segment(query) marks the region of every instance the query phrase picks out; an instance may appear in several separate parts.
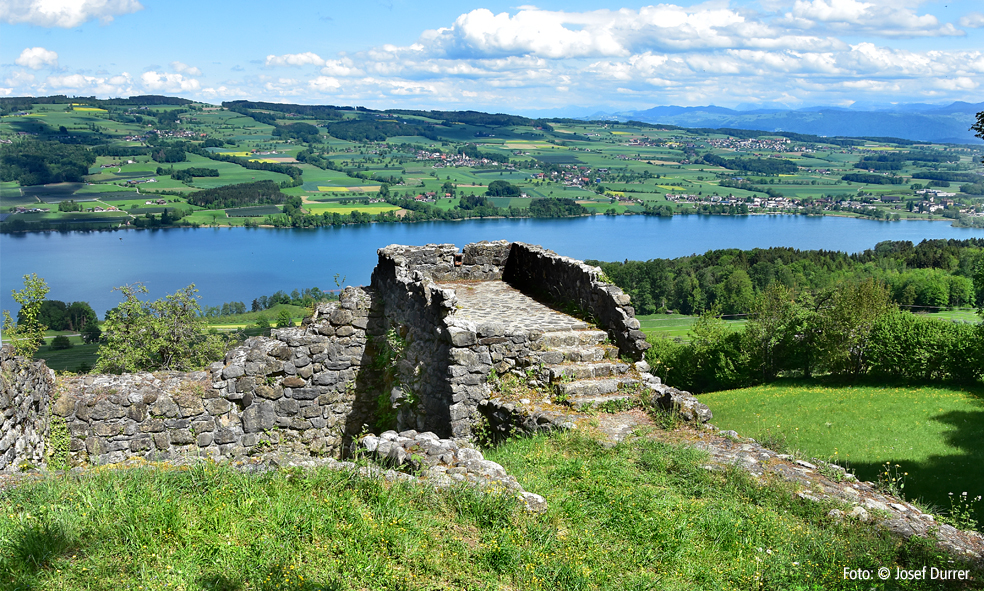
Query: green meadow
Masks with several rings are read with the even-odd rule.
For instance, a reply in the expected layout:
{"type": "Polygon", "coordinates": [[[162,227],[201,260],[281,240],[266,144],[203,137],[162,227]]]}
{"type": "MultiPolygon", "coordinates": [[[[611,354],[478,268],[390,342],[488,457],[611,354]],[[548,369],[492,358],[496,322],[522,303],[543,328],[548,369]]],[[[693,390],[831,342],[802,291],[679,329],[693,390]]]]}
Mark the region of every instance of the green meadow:
{"type": "MultiPolygon", "coordinates": [[[[984,391],[981,387],[935,386],[835,385],[810,382],[781,382],[769,385],[704,394],[699,397],[714,413],[714,424],[722,429],[732,429],[745,436],[812,457],[835,462],[854,471],[861,480],[877,481],[887,462],[894,478],[903,475],[905,497],[945,511],[950,510],[950,492],[957,496],[965,492],[972,498],[984,494],[984,451],[979,444],[984,438],[984,391]]],[[[978,523],[984,523],[983,503],[977,503],[978,523]]]]}

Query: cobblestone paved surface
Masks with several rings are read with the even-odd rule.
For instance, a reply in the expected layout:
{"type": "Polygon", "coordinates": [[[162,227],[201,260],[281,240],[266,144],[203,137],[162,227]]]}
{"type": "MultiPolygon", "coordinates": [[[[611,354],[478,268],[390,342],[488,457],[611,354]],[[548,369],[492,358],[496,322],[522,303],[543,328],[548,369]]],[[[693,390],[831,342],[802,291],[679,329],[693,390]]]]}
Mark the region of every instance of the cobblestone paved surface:
{"type": "Polygon", "coordinates": [[[509,333],[524,333],[532,329],[538,329],[544,331],[580,330],[590,328],[587,323],[552,309],[538,302],[502,281],[485,281],[470,283],[443,283],[438,285],[443,288],[450,288],[455,290],[460,308],[455,313],[456,317],[471,321],[479,325],[491,322],[502,324],[509,333]]]}

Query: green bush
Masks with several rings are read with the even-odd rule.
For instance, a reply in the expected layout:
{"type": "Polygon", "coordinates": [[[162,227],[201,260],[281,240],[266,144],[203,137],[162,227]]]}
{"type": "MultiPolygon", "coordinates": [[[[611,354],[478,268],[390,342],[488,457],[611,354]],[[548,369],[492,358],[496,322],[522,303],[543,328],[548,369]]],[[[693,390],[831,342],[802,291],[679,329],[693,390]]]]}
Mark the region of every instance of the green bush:
{"type": "Polygon", "coordinates": [[[63,335],[59,335],[54,338],[49,346],[51,350],[63,350],[71,348],[73,346],[69,337],[63,335]]]}
{"type": "Polygon", "coordinates": [[[100,348],[95,370],[99,372],[118,373],[139,371],[172,370],[184,371],[199,368],[222,357],[225,344],[223,337],[210,332],[206,319],[201,314],[194,284],[153,302],[141,302],[136,294],[148,292],[144,285],[119,287],[125,300],[116,308],[108,312],[104,326],[105,342],[100,348]]]}
{"type": "Polygon", "coordinates": [[[978,378],[982,371],[982,331],[979,325],[958,324],[950,321],[933,318],[921,317],[906,311],[893,311],[879,317],[872,329],[870,343],[869,357],[873,374],[907,380],[950,380],[968,382],[978,378]]]}

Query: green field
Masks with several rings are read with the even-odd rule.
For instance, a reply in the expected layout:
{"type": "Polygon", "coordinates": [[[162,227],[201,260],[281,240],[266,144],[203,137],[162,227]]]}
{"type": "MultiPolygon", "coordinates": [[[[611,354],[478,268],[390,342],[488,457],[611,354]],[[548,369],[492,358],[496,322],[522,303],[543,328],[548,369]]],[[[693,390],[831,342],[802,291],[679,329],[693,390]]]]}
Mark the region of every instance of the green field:
{"type": "MultiPolygon", "coordinates": [[[[836,386],[805,382],[781,382],[771,385],[704,394],[699,398],[713,410],[715,425],[761,441],[785,442],[791,450],[799,450],[808,456],[835,462],[853,470],[861,480],[877,481],[886,461],[904,474],[904,496],[948,511],[950,494],[984,495],[984,449],[979,445],[984,438],[984,389],[937,386],[894,387],[890,386],[836,386]]],[[[978,521],[984,525],[984,504],[978,503],[978,521]]]]}
{"type": "MultiPolygon", "coordinates": [[[[114,192],[137,198],[123,205],[128,208],[152,193],[173,192],[183,204],[185,195],[196,190],[269,179],[281,185],[284,194],[331,203],[338,197],[373,195],[385,177],[391,196],[410,197],[427,192],[443,193],[446,181],[454,184],[457,195],[484,194],[490,181],[508,181],[532,198],[569,198],[579,201],[591,214],[641,214],[647,205],[668,205],[674,212],[696,209],[704,214],[738,213],[720,210],[769,195],[792,200],[759,208],[747,203],[750,213],[802,213],[911,219],[941,219],[943,212],[919,211],[930,206],[916,190],[929,183],[912,176],[929,171],[980,172],[981,148],[961,145],[899,145],[865,140],[851,146],[828,144],[820,137],[775,143],[779,136],[762,135],[736,151],[735,138],[723,133],[593,121],[553,121],[553,131],[534,122],[524,125],[482,125],[443,121],[443,115],[392,114],[383,119],[428,125],[439,139],[396,135],[381,141],[351,141],[321,134],[313,144],[273,137],[274,127],[242,114],[203,104],[135,109],[131,106],[80,103],[74,107],[61,104],[35,104],[26,115],[10,114],[1,118],[0,137],[21,142],[20,133],[52,135],[64,124],[74,142],[109,148],[124,148],[128,156],[98,156],[77,192],[56,186],[19,187],[14,181],[0,184],[0,208],[11,214],[3,223],[32,220],[10,209],[38,203],[36,196],[48,204],[67,199],[115,199],[114,192]],[[298,186],[285,174],[211,160],[187,151],[183,162],[165,163],[154,161],[148,148],[156,144],[149,134],[158,113],[179,108],[190,110],[193,115],[172,131],[184,142],[201,147],[203,137],[222,140],[224,145],[207,150],[257,160],[312,156],[311,163],[291,163],[302,172],[298,186]],[[917,159],[904,161],[895,173],[905,182],[897,185],[873,185],[842,180],[844,174],[864,171],[854,166],[861,158],[910,151],[928,151],[958,158],[943,165],[917,159]],[[799,169],[778,174],[723,168],[705,159],[711,156],[790,161],[799,169]],[[467,149],[477,149],[494,158],[508,157],[509,165],[477,161],[464,165],[449,158],[467,149]],[[192,167],[218,169],[219,177],[196,177],[188,183],[170,178],[171,167],[177,171],[192,167]],[[603,195],[606,191],[638,201],[614,201],[603,195]],[[667,201],[666,193],[692,195],[675,202],[667,201]],[[880,202],[886,195],[902,201],[880,202]],[[728,188],[738,180],[747,184],[728,188]],[[127,181],[149,181],[133,186],[127,181]],[[432,156],[439,150],[446,158],[432,156]]],[[[946,215],[954,219],[962,209],[964,225],[982,223],[966,214],[984,209],[984,198],[961,193],[957,182],[948,190],[958,192],[946,215]]],[[[241,226],[244,218],[195,213],[184,222],[241,226]]],[[[278,122],[299,121],[321,126],[331,123],[272,111],[278,122]]],[[[526,201],[496,198],[496,207],[529,207],[526,201]]],[[[457,199],[434,204],[443,211],[456,207],[457,199]]],[[[368,119],[350,111],[344,119],[368,119]]]]}
{"type": "MultiPolygon", "coordinates": [[[[685,342],[689,341],[689,332],[692,325],[698,320],[698,316],[693,316],[678,314],[653,314],[636,316],[641,325],[640,329],[648,335],[655,335],[685,342]]],[[[745,325],[746,320],[742,319],[733,320],[725,319],[727,325],[734,329],[745,325]]]]}
{"type": "Polygon", "coordinates": [[[308,202],[304,204],[303,208],[310,213],[314,214],[335,213],[346,215],[354,211],[375,214],[400,209],[397,207],[387,203],[371,203],[365,204],[353,203],[349,204],[308,202]]]}

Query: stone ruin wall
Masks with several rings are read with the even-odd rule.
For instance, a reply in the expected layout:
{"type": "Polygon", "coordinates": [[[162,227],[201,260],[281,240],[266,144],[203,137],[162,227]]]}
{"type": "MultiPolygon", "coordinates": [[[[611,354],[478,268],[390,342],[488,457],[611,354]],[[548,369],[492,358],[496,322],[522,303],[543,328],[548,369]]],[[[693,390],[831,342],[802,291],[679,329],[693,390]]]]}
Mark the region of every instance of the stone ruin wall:
{"type": "Polygon", "coordinates": [[[48,411],[56,375],[41,361],[35,361],[14,356],[12,347],[8,346],[0,348],[0,407],[3,413],[0,429],[0,470],[18,469],[23,466],[39,466],[44,464],[50,416],[48,411]]]}
{"type": "Polygon", "coordinates": [[[227,353],[224,362],[215,362],[205,371],[72,376],[60,378],[56,389],[53,385],[53,373],[38,361],[29,368],[6,347],[3,351],[2,368],[14,370],[15,380],[10,388],[5,380],[1,403],[9,396],[16,404],[5,403],[4,443],[15,439],[19,451],[5,462],[4,467],[16,466],[23,458],[36,466],[45,463],[43,440],[49,436],[48,417],[64,422],[70,435],[70,464],[110,464],[135,456],[153,460],[164,460],[187,455],[229,459],[274,450],[295,454],[337,456],[370,417],[373,410],[370,401],[359,397],[374,372],[364,371],[367,330],[371,321],[371,299],[364,289],[347,288],[338,301],[322,305],[304,327],[272,330],[272,337],[254,337],[227,353]]]}
{"type": "MultiPolygon", "coordinates": [[[[400,382],[414,392],[413,404],[401,404],[398,428],[427,429],[446,436],[469,437],[482,405],[489,397],[488,377],[492,370],[502,373],[514,367],[528,367],[539,361],[541,331],[509,333],[501,323],[477,324],[454,317],[457,301],[454,291],[434,284],[461,281],[503,279],[530,295],[571,303],[599,321],[599,327],[608,331],[623,355],[639,361],[648,345],[627,295],[618,287],[600,281],[601,269],[533,245],[499,241],[468,244],[459,254],[454,245],[390,246],[379,250],[379,262],[373,274],[373,289],[382,295],[384,315],[389,328],[397,326],[408,342],[406,357],[400,361],[400,382]]],[[[391,399],[396,405],[405,402],[405,394],[394,388],[391,399]]]]}
{"type": "Polygon", "coordinates": [[[510,334],[499,323],[476,324],[454,317],[457,301],[454,290],[434,283],[510,278],[522,287],[550,285],[549,296],[574,303],[598,319],[618,343],[628,343],[620,352],[637,360],[645,347],[627,297],[618,288],[599,282],[600,269],[535,246],[503,241],[468,244],[460,253],[454,245],[392,246],[381,249],[370,288],[345,288],[338,302],[323,303],[301,327],[272,330],[271,337],[252,337],[203,372],[168,372],[64,377],[54,391],[53,373],[38,361],[28,367],[4,348],[3,431],[0,435],[0,469],[28,461],[33,465],[43,464],[49,416],[64,422],[69,430],[71,463],[114,463],[133,456],[163,460],[183,455],[234,458],[270,451],[340,457],[353,437],[370,428],[381,403],[396,406],[398,430],[432,431],[441,437],[468,437],[490,392],[487,379],[493,368],[500,372],[537,363],[541,332],[510,334]],[[387,367],[379,359],[388,334],[405,342],[404,352],[387,367]]]}

